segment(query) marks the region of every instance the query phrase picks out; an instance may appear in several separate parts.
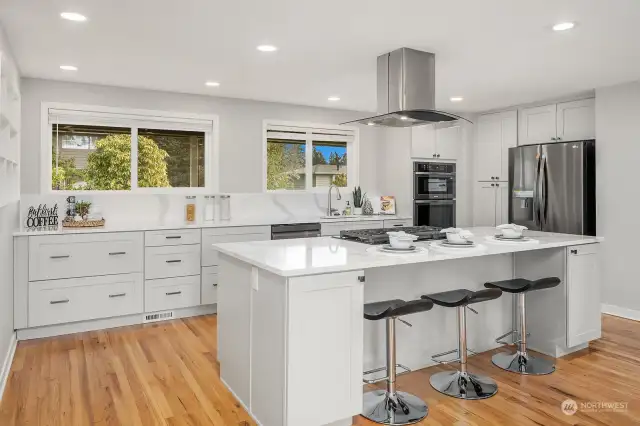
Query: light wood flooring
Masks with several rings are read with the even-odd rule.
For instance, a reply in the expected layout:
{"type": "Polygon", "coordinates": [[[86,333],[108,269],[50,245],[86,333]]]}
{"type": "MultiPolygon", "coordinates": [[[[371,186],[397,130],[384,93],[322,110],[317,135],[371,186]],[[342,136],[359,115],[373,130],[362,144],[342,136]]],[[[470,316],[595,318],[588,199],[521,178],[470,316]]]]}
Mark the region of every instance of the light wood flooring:
{"type": "MultiPolygon", "coordinates": [[[[53,338],[20,342],[16,354],[0,409],[0,426],[43,425],[74,426],[105,425],[132,426],[178,425],[255,426],[254,422],[220,382],[216,351],[216,316],[205,316],[149,325],[128,327],[53,338]]],[[[444,396],[433,390],[427,382],[431,373],[454,367],[433,367],[398,378],[398,388],[422,397],[430,406],[430,415],[419,425],[604,425],[619,426],[640,424],[640,323],[603,315],[603,338],[591,344],[590,348],[557,361],[557,372],[548,376],[526,377],[504,372],[490,364],[491,351],[470,358],[470,370],[493,377],[499,384],[499,393],[492,398],[480,401],[462,401],[444,396]],[[627,403],[627,407],[619,412],[607,412],[602,409],[581,409],[573,416],[564,415],[559,406],[569,397],[579,403],[592,402],[627,403]]],[[[354,426],[370,426],[375,424],[360,417],[354,417],[354,426]]]]}

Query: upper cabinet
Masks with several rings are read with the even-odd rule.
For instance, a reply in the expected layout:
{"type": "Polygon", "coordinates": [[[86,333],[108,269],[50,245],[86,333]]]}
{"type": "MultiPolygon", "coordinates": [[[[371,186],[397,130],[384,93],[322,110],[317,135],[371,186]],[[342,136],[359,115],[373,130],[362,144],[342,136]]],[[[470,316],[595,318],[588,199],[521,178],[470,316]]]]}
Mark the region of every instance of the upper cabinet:
{"type": "Polygon", "coordinates": [[[475,144],[476,174],[476,181],[508,181],[508,149],[517,145],[517,111],[507,111],[505,112],[483,115],[479,117],[477,125],[477,143],[475,144]]]}
{"type": "Polygon", "coordinates": [[[425,125],[411,128],[411,154],[412,158],[425,159],[452,160],[456,160],[460,157],[461,143],[461,130],[460,126],[455,126],[440,128],[436,129],[436,125],[425,125]]]}
{"type": "Polygon", "coordinates": [[[519,109],[519,127],[518,144],[523,145],[576,140],[595,139],[595,99],[581,100],[528,108],[519,109]]]}
{"type": "Polygon", "coordinates": [[[556,123],[556,134],[557,140],[564,141],[595,139],[595,99],[582,100],[557,104],[556,123]]]}

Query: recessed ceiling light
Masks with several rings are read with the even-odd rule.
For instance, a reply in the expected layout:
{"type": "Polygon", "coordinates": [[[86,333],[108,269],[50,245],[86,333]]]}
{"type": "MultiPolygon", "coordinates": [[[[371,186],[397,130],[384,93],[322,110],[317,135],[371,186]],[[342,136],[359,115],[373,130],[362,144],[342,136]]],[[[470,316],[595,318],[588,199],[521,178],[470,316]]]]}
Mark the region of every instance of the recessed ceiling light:
{"type": "Polygon", "coordinates": [[[334,96],[330,96],[328,99],[328,101],[333,101],[331,102],[339,101],[340,99],[340,97],[334,96]]]}
{"type": "Polygon", "coordinates": [[[369,126],[373,126],[376,124],[373,122],[368,122],[367,125],[369,126]]]}
{"type": "Polygon", "coordinates": [[[75,66],[69,65],[61,65],[60,68],[61,70],[68,71],[76,71],[79,69],[75,66]]]}
{"type": "Polygon", "coordinates": [[[218,82],[211,81],[207,81],[205,84],[206,86],[211,87],[216,87],[220,86],[220,83],[218,82]]]}
{"type": "Polygon", "coordinates": [[[277,50],[278,50],[276,46],[270,45],[261,45],[257,46],[257,48],[259,51],[266,52],[273,52],[277,50]]]}
{"type": "Polygon", "coordinates": [[[556,31],[563,31],[568,30],[574,28],[575,24],[572,22],[562,22],[564,23],[559,23],[553,26],[553,30],[556,31]]]}
{"type": "Polygon", "coordinates": [[[79,22],[83,22],[87,20],[86,16],[83,15],[78,13],[72,12],[64,12],[59,15],[63,18],[67,20],[79,22]]]}
{"type": "Polygon", "coordinates": [[[400,119],[403,120],[408,120],[408,117],[406,116],[400,116],[400,119]]]}
{"type": "Polygon", "coordinates": [[[452,97],[451,96],[450,101],[455,102],[459,102],[463,100],[465,98],[457,96],[456,97],[452,97]]]}

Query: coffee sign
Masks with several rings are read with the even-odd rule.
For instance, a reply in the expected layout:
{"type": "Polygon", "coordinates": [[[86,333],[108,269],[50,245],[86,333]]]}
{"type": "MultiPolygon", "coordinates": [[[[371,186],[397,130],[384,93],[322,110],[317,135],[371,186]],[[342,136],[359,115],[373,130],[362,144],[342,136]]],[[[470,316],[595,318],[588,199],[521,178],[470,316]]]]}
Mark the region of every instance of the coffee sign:
{"type": "Polygon", "coordinates": [[[30,206],[28,212],[26,222],[26,226],[28,229],[47,228],[58,228],[58,206],[56,203],[51,209],[45,204],[40,204],[38,207],[30,206]]]}

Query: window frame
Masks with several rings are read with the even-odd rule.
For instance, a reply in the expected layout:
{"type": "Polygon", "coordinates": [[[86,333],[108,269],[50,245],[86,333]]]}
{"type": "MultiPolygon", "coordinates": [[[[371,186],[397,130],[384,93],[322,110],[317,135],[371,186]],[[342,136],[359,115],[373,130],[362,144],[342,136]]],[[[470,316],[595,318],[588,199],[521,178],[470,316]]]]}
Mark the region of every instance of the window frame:
{"type": "MultiPolygon", "coordinates": [[[[65,195],[126,194],[150,194],[197,195],[215,193],[219,192],[219,119],[218,115],[189,113],[169,111],[124,108],[51,102],[41,102],[41,140],[40,171],[41,193],[49,195],[65,195]],[[49,123],[49,110],[64,110],[86,116],[105,114],[114,114],[114,126],[131,128],[131,189],[127,190],[53,190],[51,176],[53,123],[49,123]],[[206,130],[204,143],[205,187],[199,187],[141,188],[137,186],[137,159],[138,155],[137,144],[138,128],[143,128],[130,124],[136,119],[147,118],[151,121],[181,123],[186,123],[192,120],[202,120],[211,122],[211,128],[206,130]],[[116,121],[121,120],[121,125],[116,121]]],[[[96,119],[96,125],[105,125],[96,119]]]]}
{"type": "MultiPolygon", "coordinates": [[[[346,141],[347,145],[347,188],[359,186],[360,175],[359,162],[359,128],[354,126],[305,122],[273,120],[263,120],[263,134],[262,155],[263,159],[262,172],[262,190],[264,193],[287,194],[293,194],[326,193],[329,187],[313,187],[313,181],[312,170],[313,140],[312,133],[324,130],[331,131],[346,131],[353,132],[352,141],[346,141]],[[305,189],[301,190],[281,189],[271,190],[267,189],[267,161],[268,130],[275,126],[280,127],[287,127],[292,130],[305,131],[307,136],[304,138],[306,147],[305,156],[305,189]]],[[[322,140],[315,140],[322,143],[322,140]]]]}

